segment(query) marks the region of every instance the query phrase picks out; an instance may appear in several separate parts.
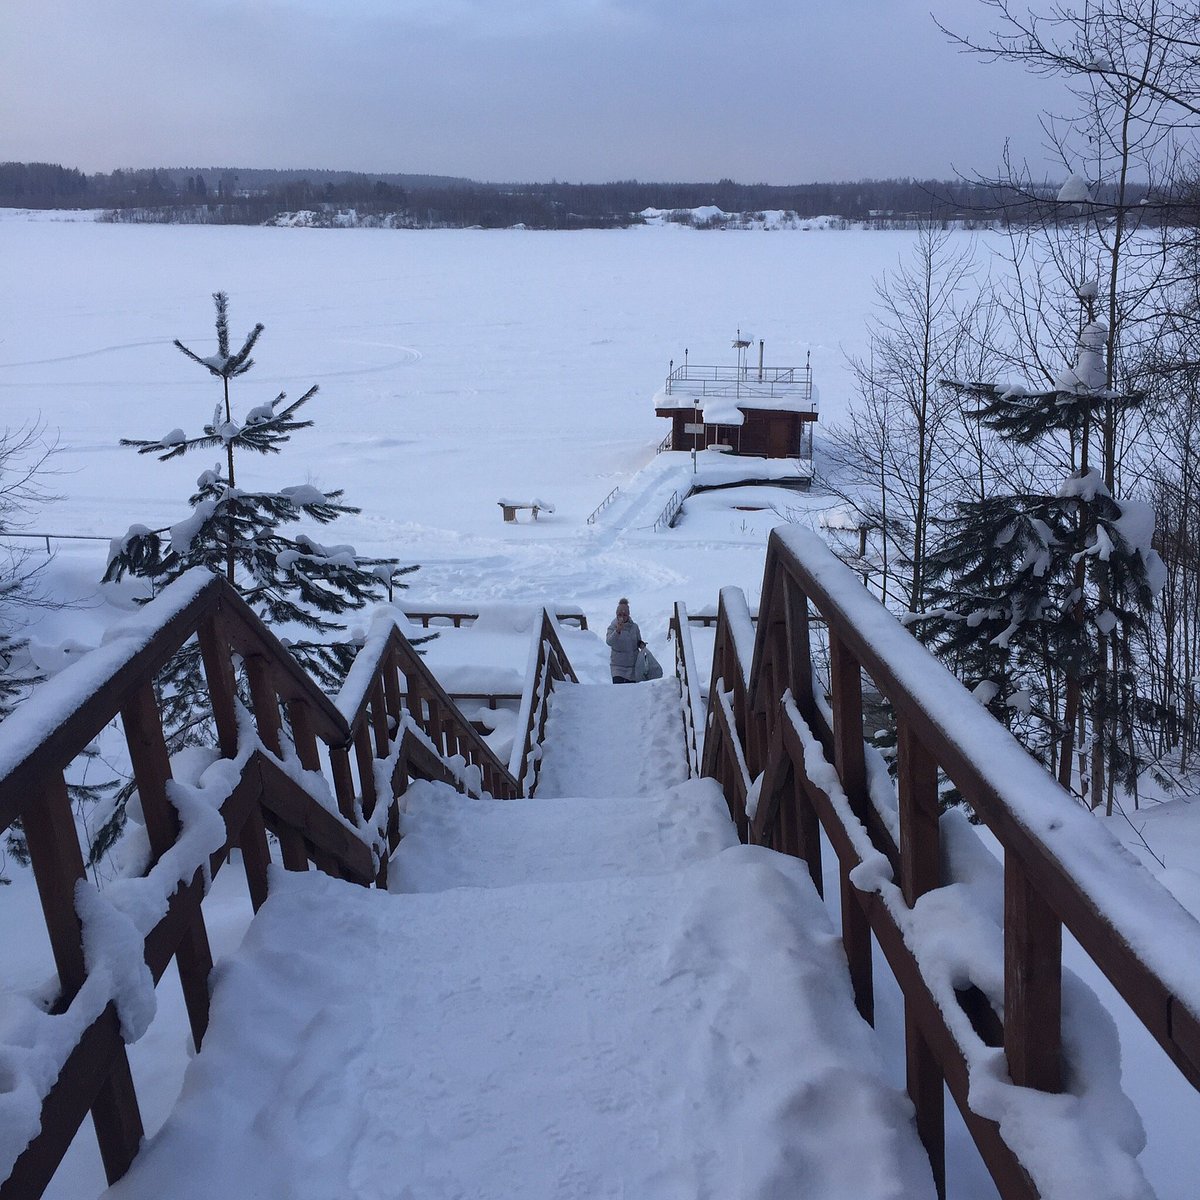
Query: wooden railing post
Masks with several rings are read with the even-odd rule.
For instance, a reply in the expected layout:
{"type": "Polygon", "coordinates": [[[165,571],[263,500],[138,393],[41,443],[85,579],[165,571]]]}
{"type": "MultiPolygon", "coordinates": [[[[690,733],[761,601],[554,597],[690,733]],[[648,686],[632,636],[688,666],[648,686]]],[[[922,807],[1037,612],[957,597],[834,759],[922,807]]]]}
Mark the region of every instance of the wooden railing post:
{"type": "Polygon", "coordinates": [[[386,708],[388,715],[397,728],[401,718],[403,707],[401,696],[399,660],[394,648],[387,656],[384,667],[383,679],[386,701],[386,708]]]}
{"type": "Polygon", "coordinates": [[[784,594],[788,666],[787,683],[801,717],[813,728],[815,711],[808,602],[807,597],[790,574],[784,573],[784,594]]]}
{"type": "Polygon", "coordinates": [[[388,713],[383,680],[377,678],[371,692],[370,707],[371,724],[374,735],[376,758],[387,758],[390,747],[390,732],[388,724],[388,713]]]}
{"type": "Polygon", "coordinates": [[[1004,1043],[1012,1083],[1049,1092],[1061,1092],[1061,956],[1062,928],[1056,914],[1035,890],[1014,853],[1006,849],[1004,864],[1004,906],[1005,988],[1004,1043]]]}
{"type": "MultiPolygon", "coordinates": [[[[199,625],[198,636],[220,749],[224,757],[235,758],[238,752],[239,742],[236,683],[227,639],[223,636],[219,617],[206,617],[199,625]]],[[[261,806],[256,802],[251,807],[238,840],[253,909],[256,913],[267,898],[270,855],[261,806]]]]}
{"type": "Polygon", "coordinates": [[[356,797],[350,761],[349,749],[344,746],[330,748],[330,760],[334,783],[334,788],[339,810],[343,817],[353,824],[357,824],[359,814],[356,809],[356,797]]]}
{"type": "MultiPolygon", "coordinates": [[[[854,815],[867,826],[869,802],[863,736],[861,665],[831,628],[830,633],[831,675],[831,704],[833,712],[835,768],[854,815]]],[[[842,935],[857,1007],[864,1019],[873,1024],[872,938],[869,921],[845,868],[840,870],[842,935]]]]}
{"type": "MultiPolygon", "coordinates": [[[[45,918],[62,994],[60,1002],[64,1005],[78,992],[86,977],[81,927],[75,904],[75,885],[87,879],[67,787],[62,775],[56,773],[44,782],[39,803],[28,805],[23,815],[25,837],[45,918]]],[[[127,1171],[145,1134],[124,1044],[118,1045],[109,1071],[92,1105],[92,1116],[108,1182],[113,1183],[127,1171]]]]}
{"type": "MultiPolygon", "coordinates": [[[[898,729],[898,770],[897,785],[900,821],[900,887],[906,905],[913,907],[922,895],[940,886],[940,863],[938,777],[937,763],[917,737],[907,720],[900,718],[898,729]]],[[[919,1009],[910,997],[904,999],[907,1090],[915,1108],[918,1132],[928,1152],[939,1198],[945,1196],[944,1076],[937,1059],[917,1019],[919,1009]]]]}
{"type": "MultiPolygon", "coordinates": [[[[282,758],[281,728],[282,724],[278,699],[271,673],[270,662],[258,655],[251,655],[244,658],[259,737],[266,749],[277,758],[282,758]]],[[[290,826],[280,828],[277,833],[284,865],[289,871],[306,871],[308,867],[308,852],[301,834],[290,826]]]]}
{"type": "MultiPolygon", "coordinates": [[[[156,862],[178,839],[180,827],[179,817],[167,794],[167,783],[171,776],[170,764],[159,711],[153,686],[148,680],[122,709],[122,721],[150,846],[156,862]]],[[[195,1049],[200,1048],[209,1018],[209,977],[213,964],[211,950],[201,911],[198,905],[175,954],[195,1049]]]]}
{"type": "Polygon", "coordinates": [[[367,725],[363,723],[356,729],[354,737],[354,750],[358,769],[363,815],[368,820],[373,817],[378,797],[374,768],[375,758],[372,752],[371,735],[367,725]]]}

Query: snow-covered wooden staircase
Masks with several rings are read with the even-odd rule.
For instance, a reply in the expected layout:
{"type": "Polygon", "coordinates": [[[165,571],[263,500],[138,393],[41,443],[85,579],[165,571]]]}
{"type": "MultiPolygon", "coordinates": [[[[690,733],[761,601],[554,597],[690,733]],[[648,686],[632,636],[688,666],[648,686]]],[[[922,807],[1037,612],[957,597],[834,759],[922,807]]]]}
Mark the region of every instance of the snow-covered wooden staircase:
{"type": "Polygon", "coordinates": [[[870,1031],[854,1010],[848,975],[822,904],[799,862],[739,843],[720,785],[688,776],[676,679],[629,686],[558,684],[551,698],[537,797],[505,801],[467,797],[440,783],[411,783],[385,895],[307,872],[280,880],[218,986],[211,1028],[175,1111],[112,1194],[115,1200],[264,1195],[320,1200],[332,1195],[477,1198],[711,1197],[909,1200],[934,1195],[932,1176],[904,1095],[883,1082],[870,1031]]]}
{"type": "Polygon", "coordinates": [[[1200,1086],[1200,924],[1118,846],[873,598],[815,535],[795,529],[771,534],[756,624],[739,589],[723,589],[706,701],[683,604],[672,618],[677,681],[618,687],[579,684],[548,612],[534,635],[510,762],[501,762],[384,613],[336,699],[326,696],[221,577],[184,577],[0,725],[0,833],[23,822],[59,989],[8,995],[0,1032],[0,1200],[41,1197],[90,1110],[114,1200],[257,1195],[307,1197],[919,1197],[946,1193],[944,1097],[950,1095],[1004,1200],[1121,1200],[1148,1194],[1123,1118],[1116,1039],[1063,963],[1064,930],[1192,1086],[1200,1086]],[[150,858],[101,893],[87,882],[64,771],[118,715],[135,769],[150,858]],[[196,1054],[173,1112],[147,1140],[126,1048],[154,1014],[154,985],[176,967],[196,1054]],[[164,662],[193,636],[201,648],[218,745],[201,774],[168,758],[153,681],[164,662]],[[239,859],[256,915],[241,948],[214,965],[203,913],[211,879],[239,859]],[[875,970],[887,963],[903,1029],[907,1097],[883,1079],[871,1030],[875,970]],[[899,736],[895,779],[863,738],[863,676],[891,702],[899,736]],[[1003,850],[1002,863],[957,812],[938,813],[941,778],[951,780],[1003,850]],[[835,898],[839,938],[819,897],[835,898]]]}

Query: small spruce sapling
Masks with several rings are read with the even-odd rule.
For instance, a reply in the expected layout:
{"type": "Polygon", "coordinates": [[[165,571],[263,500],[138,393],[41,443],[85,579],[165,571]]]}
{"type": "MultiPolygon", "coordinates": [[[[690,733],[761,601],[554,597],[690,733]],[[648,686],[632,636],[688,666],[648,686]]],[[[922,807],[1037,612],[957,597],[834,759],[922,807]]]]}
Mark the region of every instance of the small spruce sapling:
{"type": "MultiPolygon", "coordinates": [[[[285,393],[252,408],[238,421],[231,403],[230,383],[253,368],[252,353],[264,327],[257,323],[237,351],[230,350],[227,295],[215,293],[217,352],[204,358],[177,339],[176,348],[220,382],[221,397],[203,433],[192,438],[176,427],[159,439],[122,439],[122,443],[166,462],[196,450],[219,450],[221,459],[198,477],[189,516],[165,531],[134,526],[112,545],[105,580],[117,580],[127,573],[149,579],[156,590],[198,565],[225,576],[266,623],[274,627],[296,658],[327,690],[339,686],[357,650],[338,618],[369,603],[391,598],[402,576],[417,569],[392,558],[361,557],[351,545],[323,545],[307,534],[287,529],[305,517],[322,526],[361,509],[342,502],[342,490],[324,491],[309,483],[255,491],[239,486],[238,471],[246,454],[277,455],[293,434],[313,424],[299,413],[318,394],[316,385],[289,403],[285,393]]],[[[197,645],[185,645],[162,683],[165,723],[175,747],[198,741],[208,705],[197,645]]]]}

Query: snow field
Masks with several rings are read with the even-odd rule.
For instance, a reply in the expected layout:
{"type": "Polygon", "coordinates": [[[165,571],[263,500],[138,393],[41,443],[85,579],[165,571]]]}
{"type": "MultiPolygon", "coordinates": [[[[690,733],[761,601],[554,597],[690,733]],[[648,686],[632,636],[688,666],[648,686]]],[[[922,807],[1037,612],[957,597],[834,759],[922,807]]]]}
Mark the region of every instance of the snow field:
{"type": "MultiPolygon", "coordinates": [[[[243,414],[285,387],[291,395],[318,381],[314,428],[304,432],[252,482],[342,487],[363,514],[334,526],[337,540],[423,564],[402,604],[576,601],[602,630],[618,595],[628,595],[656,655],[674,599],[696,612],[714,607],[719,586],[739,584],[755,606],[770,513],[723,510],[729,492],[692,497],[673,531],[650,535],[628,510],[647,491],[637,476],[667,427],[649,408],[671,356],[688,344],[694,361],[720,360],[737,322],[766,337],[768,361],[798,361],[810,347],[823,410],[817,434],[844,414],[852,390],[842,351],[862,353],[874,279],[910,250],[914,234],[902,232],[707,234],[674,227],[565,235],[506,232],[307,231],[99,225],[0,210],[0,255],[12,286],[0,341],[0,404],[13,426],[42,414],[63,443],[52,490],[63,495],[32,527],[109,536],[136,522],[175,524],[203,462],[157,465],[115,445],[119,436],[195,430],[212,413],[213,392],[169,344],[176,335],[198,346],[212,337],[210,291],[230,291],[235,336],[260,318],[267,324],[257,368],[240,386],[234,406],[243,414]],[[516,492],[544,496],[557,506],[554,517],[505,527],[494,501],[516,492]],[[586,514],[618,483],[625,500],[596,528],[583,526],[586,514]]],[[[1068,940],[1070,964],[1098,990],[1120,1022],[1124,1083],[1146,1120],[1150,1142],[1140,1162],[1161,1200],[1193,1200],[1200,1159],[1198,1099],[1068,940]]],[[[46,574],[56,595],[81,598],[83,607],[43,613],[34,636],[51,669],[100,639],[114,618],[134,605],[129,586],[97,588],[105,551],[100,544],[61,542],[46,574]]],[[[130,1053],[151,1128],[177,1092],[187,1037],[178,986],[167,980],[159,990],[160,1015],[130,1053]]],[[[1161,879],[1197,913],[1195,804],[1183,798],[1144,810],[1112,830],[1138,854],[1141,829],[1168,865],[1161,879]]],[[[32,991],[52,968],[30,876],[7,864],[14,885],[0,888],[0,944],[5,944],[7,988],[32,991]]],[[[204,909],[218,955],[237,941],[247,919],[244,881],[227,867],[204,909]]],[[[47,1195],[61,1200],[97,1194],[103,1180],[93,1138],[84,1130],[47,1195]]],[[[449,632],[428,648],[435,671],[461,668],[464,691],[486,661],[449,632]]],[[[880,962],[879,1027],[891,1029],[892,1080],[903,1080],[899,994],[885,992],[880,962]]],[[[485,663],[489,670],[522,673],[528,641],[523,634],[485,663]]],[[[581,679],[608,676],[603,644],[593,656],[567,645],[581,679]]],[[[692,629],[706,687],[713,630],[692,629]]],[[[971,1200],[987,1195],[985,1183],[951,1196],[971,1200]]],[[[567,820],[583,845],[589,829],[567,820]]]]}

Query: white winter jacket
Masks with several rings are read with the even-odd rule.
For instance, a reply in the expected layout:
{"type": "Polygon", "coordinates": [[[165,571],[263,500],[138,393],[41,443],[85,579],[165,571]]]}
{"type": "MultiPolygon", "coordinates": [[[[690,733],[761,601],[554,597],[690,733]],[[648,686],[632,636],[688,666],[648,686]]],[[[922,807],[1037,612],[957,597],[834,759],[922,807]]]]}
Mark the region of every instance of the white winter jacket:
{"type": "Polygon", "coordinates": [[[633,681],[639,645],[642,641],[638,625],[630,620],[618,633],[615,617],[607,629],[606,640],[611,649],[610,663],[612,676],[633,681]]]}

